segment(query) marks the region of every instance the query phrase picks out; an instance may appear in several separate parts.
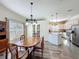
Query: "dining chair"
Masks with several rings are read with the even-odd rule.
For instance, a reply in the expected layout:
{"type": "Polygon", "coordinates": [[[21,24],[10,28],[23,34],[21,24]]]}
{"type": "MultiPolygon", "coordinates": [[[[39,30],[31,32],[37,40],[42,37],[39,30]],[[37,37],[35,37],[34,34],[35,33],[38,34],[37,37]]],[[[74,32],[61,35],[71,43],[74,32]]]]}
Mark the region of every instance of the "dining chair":
{"type": "MultiPolygon", "coordinates": [[[[22,39],[22,42],[25,38],[25,36],[23,35],[20,36],[20,42],[22,39]]],[[[20,50],[24,50],[25,48],[20,47],[20,50]]]]}
{"type": "Polygon", "coordinates": [[[40,43],[34,47],[33,52],[33,53],[36,52],[41,52],[41,56],[43,57],[44,45],[44,37],[42,37],[42,39],[40,43]]]}
{"type": "Polygon", "coordinates": [[[25,36],[23,35],[21,35],[20,38],[20,40],[24,40],[25,36]]]}
{"type": "Polygon", "coordinates": [[[8,40],[6,39],[2,39],[4,40],[0,40],[0,53],[1,53],[5,52],[6,56],[5,54],[5,59],[9,58],[8,57],[8,40]]]}
{"type": "Polygon", "coordinates": [[[28,49],[24,51],[25,50],[18,50],[18,47],[16,45],[12,44],[9,45],[9,50],[11,54],[11,59],[27,59],[28,55],[28,49]]]}

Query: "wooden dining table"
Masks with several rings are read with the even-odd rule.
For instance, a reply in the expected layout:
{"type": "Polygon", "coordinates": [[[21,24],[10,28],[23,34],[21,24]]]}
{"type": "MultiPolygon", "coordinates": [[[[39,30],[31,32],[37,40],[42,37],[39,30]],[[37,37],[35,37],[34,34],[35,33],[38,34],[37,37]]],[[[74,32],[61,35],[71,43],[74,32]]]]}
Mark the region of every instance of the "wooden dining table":
{"type": "Polygon", "coordinates": [[[33,38],[29,38],[21,40],[14,42],[13,42],[9,44],[13,44],[17,46],[18,47],[23,47],[27,49],[27,48],[31,48],[35,46],[41,42],[41,38],[37,37],[31,37],[33,38]]]}
{"type": "Polygon", "coordinates": [[[35,37],[33,38],[29,38],[21,40],[14,42],[10,43],[13,44],[19,47],[23,47],[28,48],[33,47],[40,43],[41,39],[42,38],[35,37]]]}
{"type": "Polygon", "coordinates": [[[13,44],[17,46],[18,47],[23,47],[27,49],[29,49],[29,53],[28,51],[29,55],[31,55],[31,53],[34,47],[35,46],[41,42],[41,38],[37,37],[32,37],[34,38],[29,38],[21,40],[11,43],[9,44],[13,44]]]}

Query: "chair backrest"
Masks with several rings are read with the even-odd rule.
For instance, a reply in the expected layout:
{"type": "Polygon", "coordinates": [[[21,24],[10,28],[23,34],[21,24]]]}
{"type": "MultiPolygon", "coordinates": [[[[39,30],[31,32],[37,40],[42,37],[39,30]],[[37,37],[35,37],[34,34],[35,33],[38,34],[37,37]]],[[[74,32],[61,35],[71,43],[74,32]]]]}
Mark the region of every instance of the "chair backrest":
{"type": "Polygon", "coordinates": [[[24,40],[25,38],[25,36],[23,35],[21,35],[20,40],[24,40]]]}
{"type": "Polygon", "coordinates": [[[18,47],[12,44],[9,45],[9,50],[11,54],[11,59],[16,59],[14,58],[18,59],[18,47]]]}
{"type": "Polygon", "coordinates": [[[41,46],[42,49],[44,49],[44,37],[42,37],[41,46]]]}
{"type": "Polygon", "coordinates": [[[0,53],[2,49],[3,50],[5,51],[8,47],[8,40],[6,39],[2,39],[4,40],[0,40],[0,53]]]}

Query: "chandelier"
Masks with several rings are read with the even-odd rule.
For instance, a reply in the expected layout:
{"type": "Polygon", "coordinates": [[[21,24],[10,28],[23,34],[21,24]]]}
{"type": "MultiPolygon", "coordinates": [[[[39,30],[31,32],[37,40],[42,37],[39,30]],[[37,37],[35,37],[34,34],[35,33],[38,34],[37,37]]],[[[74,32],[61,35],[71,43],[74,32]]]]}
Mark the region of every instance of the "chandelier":
{"type": "Polygon", "coordinates": [[[28,25],[28,23],[36,24],[37,23],[36,19],[33,19],[32,9],[33,3],[34,2],[30,2],[31,8],[31,12],[30,19],[26,19],[26,25],[28,25]]]}

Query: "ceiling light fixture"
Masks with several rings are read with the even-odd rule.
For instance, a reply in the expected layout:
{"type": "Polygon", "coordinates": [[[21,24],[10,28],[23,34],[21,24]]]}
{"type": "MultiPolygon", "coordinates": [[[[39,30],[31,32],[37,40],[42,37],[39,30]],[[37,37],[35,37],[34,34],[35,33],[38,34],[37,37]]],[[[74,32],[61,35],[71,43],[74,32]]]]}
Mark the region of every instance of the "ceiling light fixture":
{"type": "Polygon", "coordinates": [[[36,19],[33,19],[32,9],[33,3],[34,2],[29,3],[31,4],[31,13],[30,17],[32,17],[30,19],[26,19],[26,24],[27,26],[29,22],[32,23],[36,24],[37,23],[36,19]]]}

